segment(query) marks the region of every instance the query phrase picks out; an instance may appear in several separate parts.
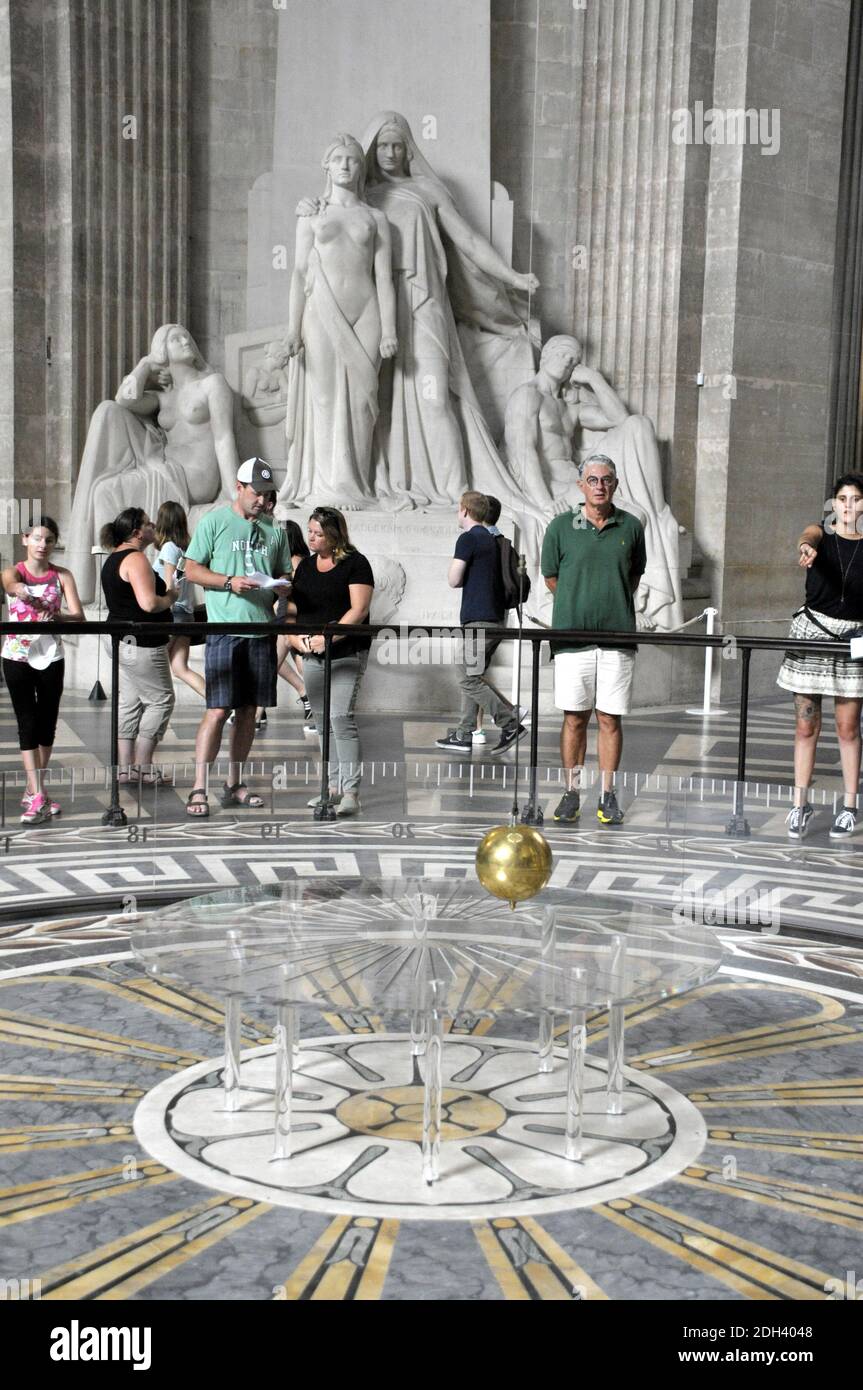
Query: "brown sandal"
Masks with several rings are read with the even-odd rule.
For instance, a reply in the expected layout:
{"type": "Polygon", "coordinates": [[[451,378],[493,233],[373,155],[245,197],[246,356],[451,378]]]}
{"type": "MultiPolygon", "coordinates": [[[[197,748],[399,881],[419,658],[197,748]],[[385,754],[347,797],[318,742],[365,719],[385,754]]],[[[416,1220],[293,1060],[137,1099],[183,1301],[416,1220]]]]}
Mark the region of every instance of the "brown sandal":
{"type": "Polygon", "coordinates": [[[192,790],[187,798],[185,810],[187,816],[194,819],[204,819],[209,817],[210,811],[206,788],[200,787],[192,790]],[[192,800],[197,796],[198,800],[192,800]]]}

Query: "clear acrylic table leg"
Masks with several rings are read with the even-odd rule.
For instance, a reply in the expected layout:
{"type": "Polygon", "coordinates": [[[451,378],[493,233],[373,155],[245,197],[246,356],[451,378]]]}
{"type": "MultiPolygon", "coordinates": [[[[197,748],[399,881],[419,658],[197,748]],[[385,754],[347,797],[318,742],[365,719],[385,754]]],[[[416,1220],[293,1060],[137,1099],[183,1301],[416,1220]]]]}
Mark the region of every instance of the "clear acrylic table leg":
{"type": "Polygon", "coordinates": [[[554,1018],[551,1012],[542,1009],[539,1015],[539,1024],[537,1058],[537,1074],[547,1074],[552,1072],[554,1064],[553,1049],[553,1030],[554,1018]]]}
{"type": "Polygon", "coordinates": [[[420,1012],[413,1012],[411,1016],[410,1030],[411,1034],[411,1056],[423,1056],[426,1051],[426,1022],[425,1015],[420,1012]]]}
{"type": "Polygon", "coordinates": [[[294,1053],[296,1034],[296,1009],[289,1004],[278,1004],[277,1009],[277,1020],[275,1030],[276,1052],[275,1107],[274,1142],[271,1162],[290,1158],[292,1151],[292,1092],[294,1053]]]}
{"type": "Polygon", "coordinates": [[[583,1096],[586,1041],[586,1012],[584,1008],[575,1008],[570,1015],[568,1062],[566,1101],[565,1154],[568,1160],[581,1160],[583,1151],[583,1096]]]}
{"type": "Polygon", "coordinates": [[[623,1113],[623,1076],[625,1037],[625,1013],[623,1004],[611,1004],[609,1014],[608,1051],[606,1110],[608,1114],[619,1115],[623,1113]]]}
{"type": "Polygon", "coordinates": [[[623,1113],[623,1078],[625,1021],[624,1002],[626,995],[626,939],[621,933],[613,933],[610,939],[609,982],[609,1014],[606,1113],[618,1116],[623,1113]]]}
{"type": "Polygon", "coordinates": [[[422,1136],[423,1178],[428,1185],[438,1180],[439,1172],[442,1112],[442,1018],[438,1005],[438,982],[432,982],[431,1001],[425,1017],[425,1077],[422,1136]]]}
{"type": "Polygon", "coordinates": [[[231,1112],[236,1111],[239,1107],[240,1077],[240,1030],[242,1001],[239,995],[228,995],[225,1008],[225,1062],[223,1075],[224,1095],[224,1110],[231,1112]]]}
{"type": "MultiPolygon", "coordinates": [[[[544,912],[540,945],[540,964],[542,971],[542,992],[549,1007],[553,1001],[551,995],[553,990],[552,977],[556,944],[555,929],[556,922],[554,909],[547,907],[544,912]]],[[[539,1020],[537,1073],[542,1074],[552,1073],[554,1064],[553,1051],[553,1031],[554,1017],[550,1007],[539,1011],[539,1020]]]]}

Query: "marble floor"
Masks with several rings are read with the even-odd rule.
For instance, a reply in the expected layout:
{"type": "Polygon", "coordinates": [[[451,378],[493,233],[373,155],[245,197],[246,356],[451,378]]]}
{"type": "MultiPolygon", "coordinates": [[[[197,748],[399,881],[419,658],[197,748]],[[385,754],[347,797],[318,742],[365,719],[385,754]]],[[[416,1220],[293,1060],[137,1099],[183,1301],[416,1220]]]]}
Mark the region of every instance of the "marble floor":
{"type": "MultiPolygon", "coordinates": [[[[183,818],[195,711],[178,715],[161,754],[177,787],[122,794],[128,824],[103,828],[108,710],[67,699],[57,750],[62,818],[43,829],[18,825],[17,754],[4,700],[0,767],[5,785],[0,891],[0,1276],[8,1297],[30,1279],[46,1300],[835,1300],[846,1297],[847,1274],[860,1264],[863,1078],[861,850],[825,837],[839,766],[834,740],[823,741],[817,828],[802,847],[785,838],[791,722],[784,704],[752,709],[747,839],[725,835],[737,742],[734,720],[709,725],[670,709],[627,721],[625,826],[606,831],[594,820],[589,796],[580,827],[545,826],[556,861],[549,892],[585,900],[598,893],[690,913],[718,929],[726,952],[720,975],[684,996],[629,1010],[626,1086],[640,1103],[660,1106],[666,1139],[645,1130],[631,1172],[650,1164],[664,1143],[684,1142],[694,1113],[703,1127],[703,1146],[643,1182],[532,1208],[515,1156],[503,1180],[473,1155],[454,1200],[433,1202],[393,1179],[385,1202],[321,1168],[315,1199],[296,1203],[170,1164],[140,1142],[142,1102],[169,1117],[181,1101],[188,1071],[218,1072],[223,1016],[218,999],[148,978],[130,952],[129,932],[148,905],[219,888],[327,876],[470,877],[479,835],[510,811],[514,773],[477,753],[470,768],[452,767],[431,747],[442,725],[410,717],[366,716],[363,814],[356,820],[317,825],[303,803],[316,790],[308,745],[292,712],[276,716],[256,746],[252,781],[269,800],[264,812],[214,811],[205,826],[183,818]]],[[[396,1094],[417,1084],[390,1035],[404,1025],[358,1006],[303,1021],[299,1070],[304,1089],[351,1086],[320,1067],[363,1067],[396,1094]]],[[[521,1062],[529,1036],[524,1020],[463,1018],[446,1035],[445,1085],[464,1087],[465,1068],[475,1068],[473,1134],[488,1126],[488,1106],[528,1085],[521,1062]]],[[[418,1127],[409,1094],[385,1143],[395,1173],[418,1154],[418,1127]]],[[[272,1051],[271,1020],[251,1007],[242,1020],[246,1067],[272,1051]]],[[[558,798],[554,723],[541,728],[540,802],[548,811],[558,798]]],[[[607,1018],[589,1018],[589,1093],[601,1089],[607,1018]]],[[[587,1133],[601,1138],[604,1118],[589,1103],[587,1133]]]]}

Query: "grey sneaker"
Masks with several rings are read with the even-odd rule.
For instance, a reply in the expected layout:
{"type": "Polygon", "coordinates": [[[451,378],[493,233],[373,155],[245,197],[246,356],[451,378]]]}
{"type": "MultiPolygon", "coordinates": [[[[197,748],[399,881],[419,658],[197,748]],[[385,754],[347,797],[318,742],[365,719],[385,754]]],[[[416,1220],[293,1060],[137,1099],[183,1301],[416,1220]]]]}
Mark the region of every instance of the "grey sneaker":
{"type": "Polygon", "coordinates": [[[841,839],[848,839],[855,833],[858,814],[857,810],[846,806],[841,809],[835,818],[829,834],[830,838],[841,839]]]}
{"type": "MultiPolygon", "coordinates": [[[[319,795],[307,801],[307,806],[311,808],[319,808],[322,804],[322,797],[319,795]]],[[[341,794],[335,791],[331,791],[329,798],[330,804],[337,805],[341,798],[341,794]]]]}
{"type": "Polygon", "coordinates": [[[597,818],[602,825],[611,826],[622,824],[624,819],[624,815],[618,804],[615,792],[611,790],[603,793],[598,804],[597,813],[597,818]]]}
{"type": "Polygon", "coordinates": [[[553,814],[554,822],[563,822],[574,824],[580,818],[580,794],[578,790],[570,790],[565,792],[553,814]]]}
{"type": "Polygon", "coordinates": [[[815,809],[810,804],[806,803],[801,807],[793,807],[786,818],[787,832],[790,839],[802,840],[806,834],[815,809]]]}
{"type": "Polygon", "coordinates": [[[338,817],[353,815],[357,814],[361,808],[360,801],[357,793],[353,791],[346,791],[341,797],[336,808],[336,813],[338,817]]]}

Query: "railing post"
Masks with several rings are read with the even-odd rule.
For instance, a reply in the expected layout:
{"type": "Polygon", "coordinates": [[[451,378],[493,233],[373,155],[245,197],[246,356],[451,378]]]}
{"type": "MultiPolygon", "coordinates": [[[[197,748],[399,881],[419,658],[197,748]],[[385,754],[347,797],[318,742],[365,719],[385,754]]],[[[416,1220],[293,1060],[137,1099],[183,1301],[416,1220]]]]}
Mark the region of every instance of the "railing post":
{"type": "Polygon", "coordinates": [[[522,818],[522,823],[530,825],[543,825],[544,815],[537,796],[539,726],[539,701],[541,641],[531,640],[531,716],[529,786],[528,800],[522,818]]]}
{"type": "Polygon", "coordinates": [[[109,808],[103,814],[101,821],[102,825],[121,826],[127,825],[127,817],[120,804],[118,774],[119,749],[118,745],[119,715],[119,639],[116,633],[111,633],[111,671],[112,675],[111,696],[111,737],[110,746],[111,768],[111,800],[109,808]]]}
{"type": "Polygon", "coordinates": [[[752,653],[750,647],[743,647],[742,652],[741,687],[738,739],[738,758],[737,777],[734,787],[732,815],[726,826],[726,835],[742,838],[750,836],[751,830],[744,813],[744,791],[746,771],[746,751],[748,716],[749,682],[750,661],[752,653]]]}
{"type": "Polygon", "coordinates": [[[314,808],[314,820],[319,821],[335,822],[336,812],[330,796],[329,767],[331,732],[330,724],[332,661],[332,647],[333,635],[327,632],[324,636],[325,645],[324,652],[324,685],[321,742],[321,768],[320,805],[314,808]]]}

